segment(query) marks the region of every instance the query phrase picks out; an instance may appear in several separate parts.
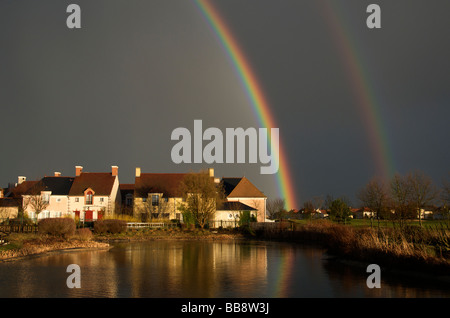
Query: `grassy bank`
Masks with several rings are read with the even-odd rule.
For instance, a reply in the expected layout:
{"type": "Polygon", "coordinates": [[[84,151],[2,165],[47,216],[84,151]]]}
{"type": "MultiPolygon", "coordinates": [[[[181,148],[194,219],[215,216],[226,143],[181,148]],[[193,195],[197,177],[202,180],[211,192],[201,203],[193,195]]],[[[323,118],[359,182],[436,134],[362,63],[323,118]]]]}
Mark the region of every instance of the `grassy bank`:
{"type": "Polygon", "coordinates": [[[245,239],[246,237],[243,233],[237,230],[205,230],[199,229],[185,230],[178,228],[151,229],[143,228],[144,229],[127,230],[129,231],[112,234],[111,233],[105,234],[98,234],[94,235],[95,240],[103,242],[120,241],[139,241],[167,239],[178,240],[225,240],[229,239],[233,240],[238,239],[245,239]]]}
{"type": "Polygon", "coordinates": [[[406,270],[433,270],[448,275],[450,268],[450,229],[445,227],[425,228],[416,226],[396,227],[374,227],[337,224],[327,220],[310,222],[291,223],[283,228],[267,228],[255,232],[256,237],[268,239],[279,239],[307,243],[318,244],[328,249],[330,254],[350,260],[357,260],[392,267],[399,267],[406,270]]]}
{"type": "Polygon", "coordinates": [[[89,248],[105,248],[109,247],[109,244],[92,240],[88,240],[75,236],[70,238],[66,238],[46,235],[26,233],[25,234],[19,233],[11,233],[8,237],[9,244],[0,246],[0,261],[23,258],[22,257],[37,255],[50,252],[74,249],[89,248]]]}
{"type": "Polygon", "coordinates": [[[11,233],[7,238],[9,244],[0,246],[0,261],[22,258],[22,257],[42,254],[48,252],[60,251],[74,249],[97,248],[105,248],[109,247],[111,242],[124,241],[129,241],[168,240],[226,240],[245,239],[245,237],[240,231],[213,231],[197,229],[189,230],[182,230],[178,228],[172,229],[148,229],[130,230],[118,233],[102,233],[96,234],[89,231],[77,231],[77,234],[70,236],[59,236],[43,234],[25,233],[11,233]]]}

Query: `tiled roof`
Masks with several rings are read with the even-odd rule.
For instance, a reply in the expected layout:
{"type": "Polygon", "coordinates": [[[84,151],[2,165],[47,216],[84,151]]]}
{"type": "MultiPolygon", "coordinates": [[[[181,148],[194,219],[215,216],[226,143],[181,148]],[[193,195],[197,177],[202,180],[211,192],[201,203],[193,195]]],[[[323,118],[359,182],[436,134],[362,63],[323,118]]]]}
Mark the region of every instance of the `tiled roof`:
{"type": "Polygon", "coordinates": [[[233,197],[237,198],[252,197],[266,197],[260,190],[249,181],[245,176],[241,178],[222,178],[222,182],[225,193],[226,196],[231,198],[233,197]]]}
{"type": "Polygon", "coordinates": [[[28,194],[30,194],[33,187],[40,181],[24,181],[16,187],[11,190],[11,196],[14,197],[21,197],[21,195],[28,194]]]}
{"type": "Polygon", "coordinates": [[[105,196],[110,195],[115,181],[116,177],[109,173],[88,173],[84,172],[77,176],[74,180],[71,188],[69,194],[71,196],[80,196],[84,195],[84,191],[90,187],[95,193],[95,195],[101,195],[105,196]]]}
{"type": "Polygon", "coordinates": [[[53,196],[54,195],[68,195],[70,191],[72,184],[74,180],[74,177],[45,177],[37,184],[42,186],[42,191],[51,191],[53,196]]]}
{"type": "Polygon", "coordinates": [[[147,197],[148,193],[163,193],[164,196],[169,197],[181,197],[180,185],[184,178],[188,174],[184,173],[141,173],[140,177],[135,177],[135,195],[138,197],[147,197]]]}

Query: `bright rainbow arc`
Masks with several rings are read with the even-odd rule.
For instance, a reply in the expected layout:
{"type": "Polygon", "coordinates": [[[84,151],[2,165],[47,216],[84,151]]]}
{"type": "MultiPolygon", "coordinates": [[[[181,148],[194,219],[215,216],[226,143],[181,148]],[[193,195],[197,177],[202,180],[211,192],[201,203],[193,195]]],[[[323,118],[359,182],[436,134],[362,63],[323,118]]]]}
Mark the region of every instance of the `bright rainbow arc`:
{"type": "MultiPolygon", "coordinates": [[[[242,52],[237,42],[234,38],[228,27],[216,10],[207,0],[194,0],[198,7],[214,31],[231,60],[244,87],[247,95],[251,102],[252,108],[260,124],[269,130],[277,127],[273,116],[270,111],[268,103],[252,70],[249,63],[242,52]]],[[[285,199],[287,209],[299,208],[292,179],[284,149],[280,139],[279,146],[279,153],[278,155],[279,169],[276,175],[280,197],[285,199]]],[[[273,155],[273,145],[271,145],[273,155]]]]}

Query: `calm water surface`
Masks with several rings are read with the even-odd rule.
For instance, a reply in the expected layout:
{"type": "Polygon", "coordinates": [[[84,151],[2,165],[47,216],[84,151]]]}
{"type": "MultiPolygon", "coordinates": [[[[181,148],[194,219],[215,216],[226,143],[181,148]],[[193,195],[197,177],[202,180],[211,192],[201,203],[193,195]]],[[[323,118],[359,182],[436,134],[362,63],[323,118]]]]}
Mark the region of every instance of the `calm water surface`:
{"type": "Polygon", "coordinates": [[[118,244],[109,250],[101,250],[74,252],[44,256],[17,261],[0,263],[0,297],[106,297],[110,298],[151,297],[184,297],[188,298],[203,297],[271,297],[450,297],[450,291],[448,287],[429,282],[388,276],[382,273],[380,289],[369,289],[366,285],[367,274],[364,268],[345,265],[329,259],[322,249],[277,242],[218,242],[184,241],[153,241],[154,242],[118,244]],[[65,270],[69,264],[78,264],[81,269],[81,289],[69,289],[65,283],[69,275],[65,270]]]}

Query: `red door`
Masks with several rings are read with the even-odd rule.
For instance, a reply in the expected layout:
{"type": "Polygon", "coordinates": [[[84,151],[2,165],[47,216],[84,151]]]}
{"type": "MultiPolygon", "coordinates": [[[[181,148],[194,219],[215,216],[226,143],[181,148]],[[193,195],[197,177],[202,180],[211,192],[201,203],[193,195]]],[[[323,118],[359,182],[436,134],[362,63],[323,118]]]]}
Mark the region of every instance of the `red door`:
{"type": "Polygon", "coordinates": [[[85,213],[85,221],[92,221],[93,219],[93,211],[91,210],[86,210],[85,213]]]}

